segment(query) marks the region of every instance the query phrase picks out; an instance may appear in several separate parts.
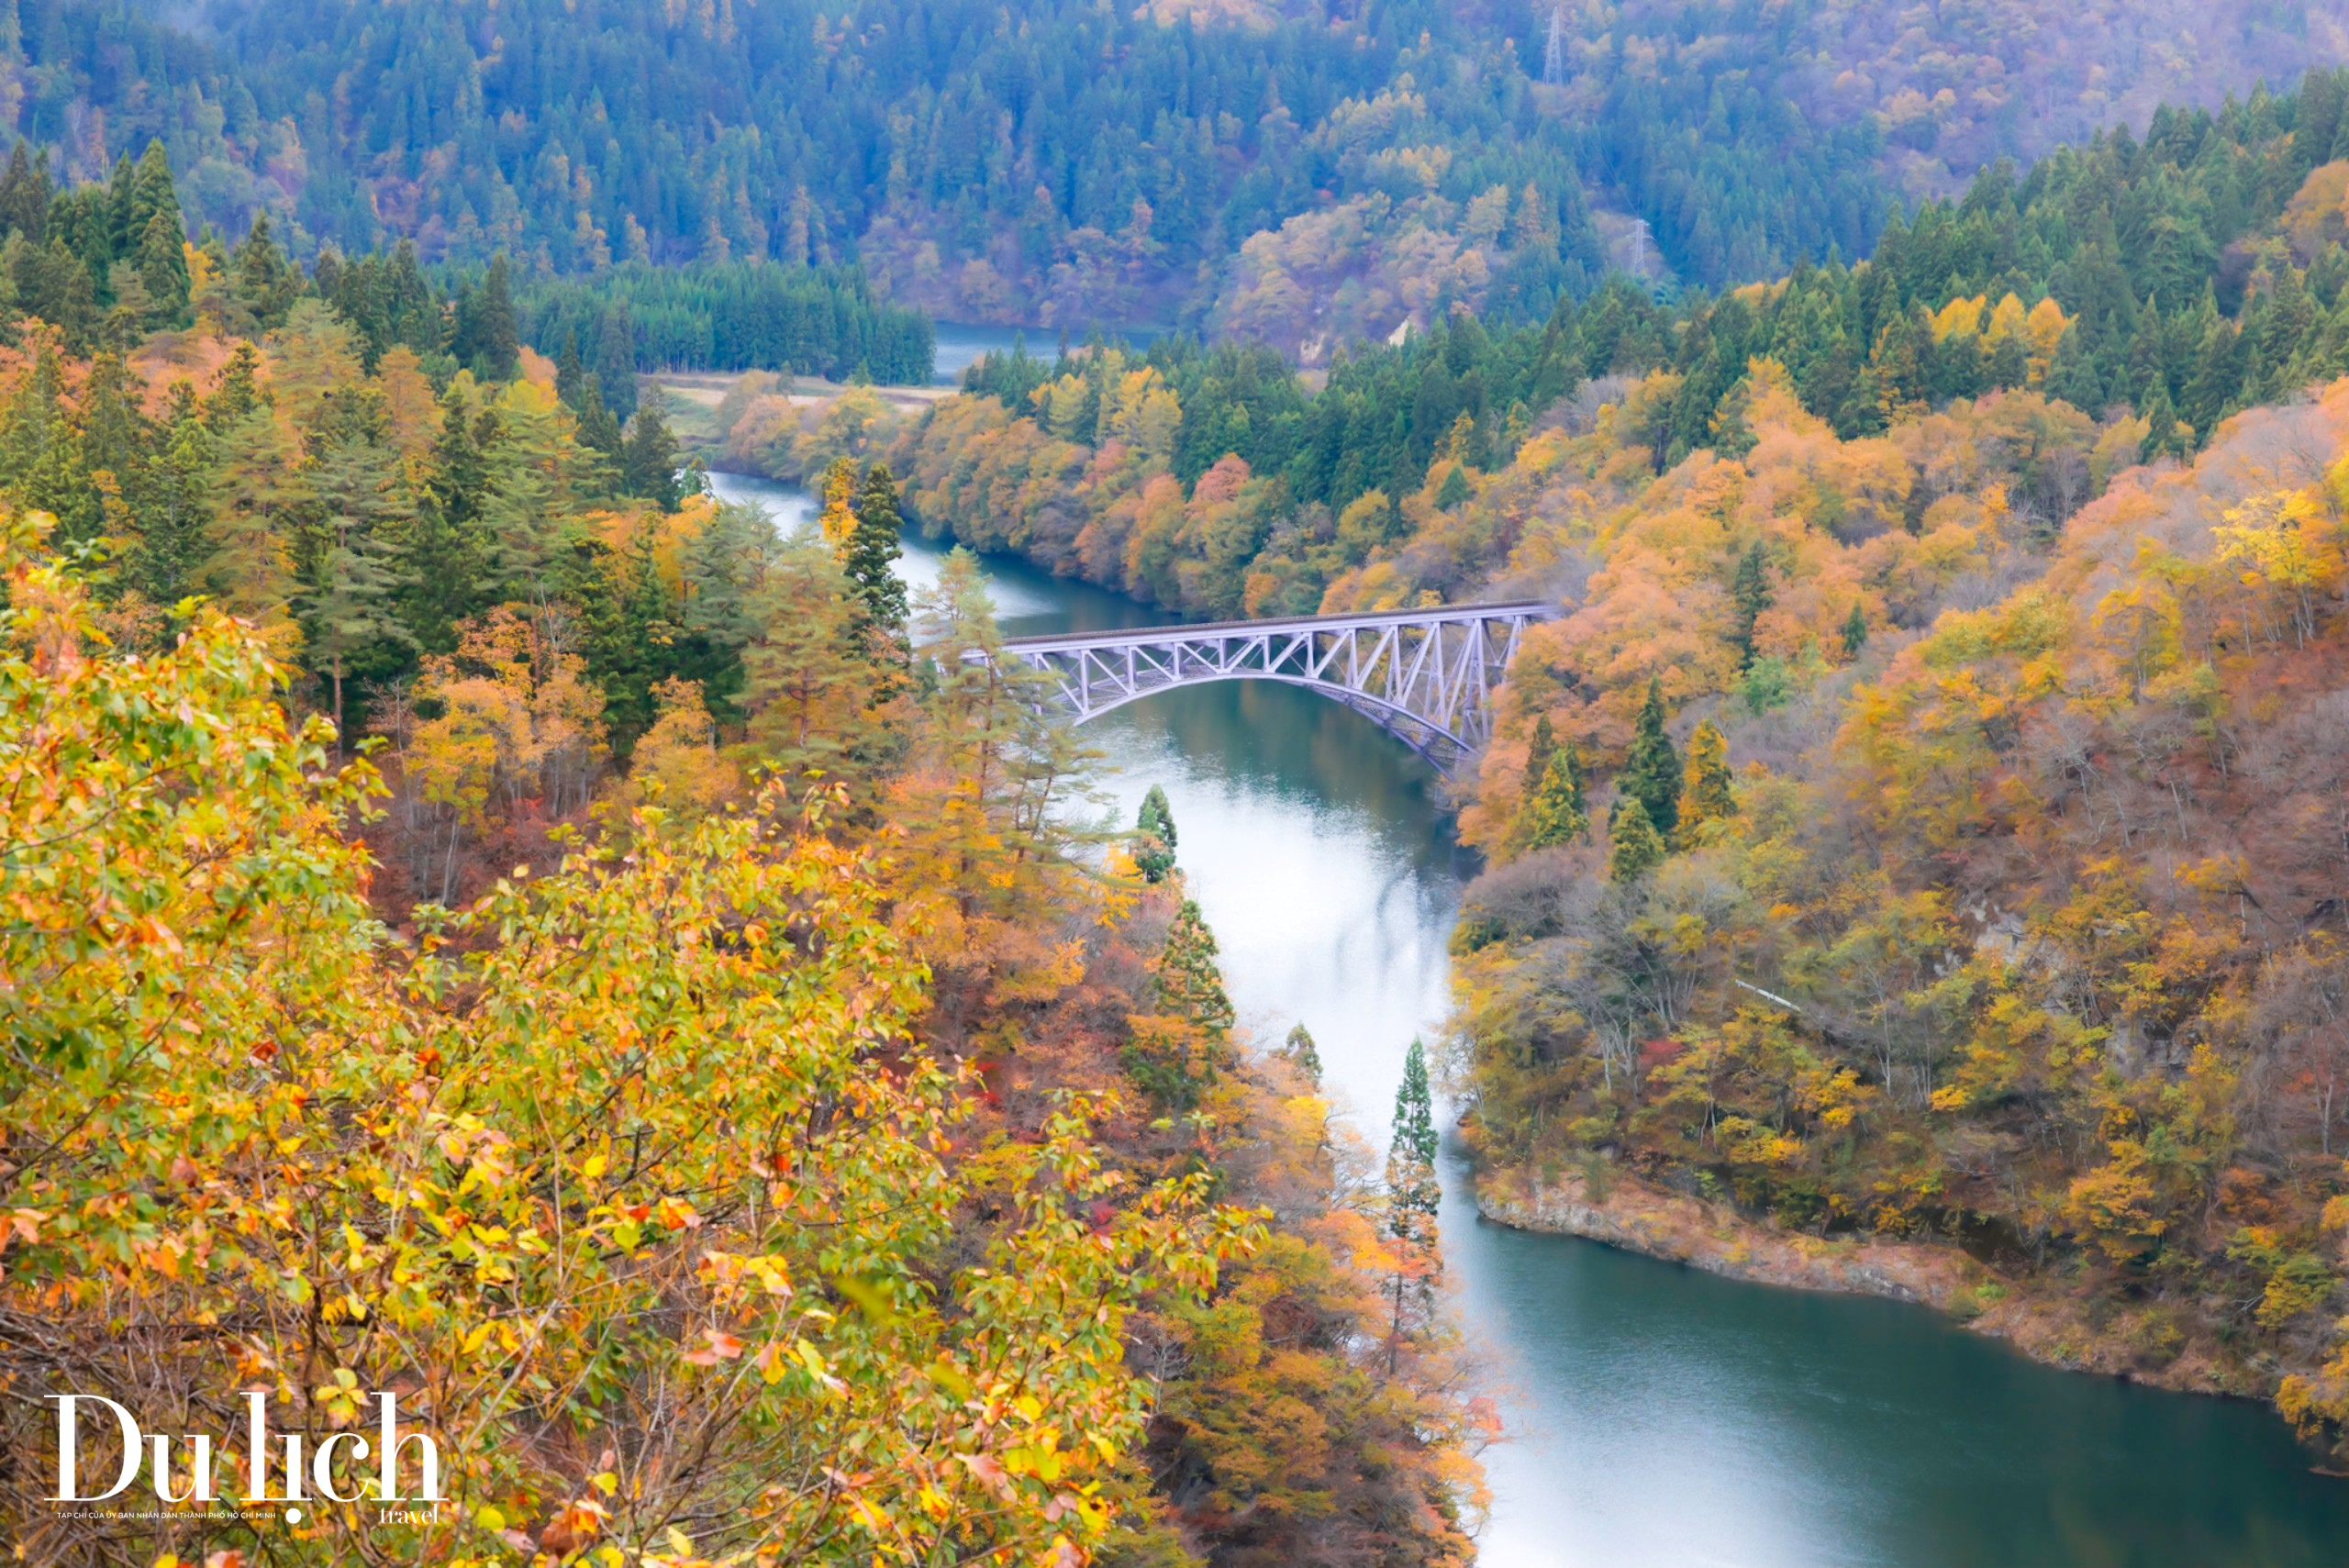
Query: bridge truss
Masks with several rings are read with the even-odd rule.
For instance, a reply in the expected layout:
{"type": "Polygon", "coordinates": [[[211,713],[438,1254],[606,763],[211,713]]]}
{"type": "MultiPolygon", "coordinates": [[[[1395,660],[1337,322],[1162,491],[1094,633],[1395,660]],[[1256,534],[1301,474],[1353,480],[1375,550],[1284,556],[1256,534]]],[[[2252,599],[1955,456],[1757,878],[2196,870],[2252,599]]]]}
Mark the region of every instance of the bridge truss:
{"type": "MultiPolygon", "coordinates": [[[[1361,713],[1452,773],[1491,737],[1490,698],[1529,626],[1556,612],[1550,604],[1523,602],[1267,620],[1172,626],[1007,639],[1000,654],[1043,674],[1054,706],[1078,723],[1160,692],[1229,679],[1268,680],[1315,690],[1361,713]]],[[[974,651],[963,657],[983,662],[986,655],[974,651]]]]}

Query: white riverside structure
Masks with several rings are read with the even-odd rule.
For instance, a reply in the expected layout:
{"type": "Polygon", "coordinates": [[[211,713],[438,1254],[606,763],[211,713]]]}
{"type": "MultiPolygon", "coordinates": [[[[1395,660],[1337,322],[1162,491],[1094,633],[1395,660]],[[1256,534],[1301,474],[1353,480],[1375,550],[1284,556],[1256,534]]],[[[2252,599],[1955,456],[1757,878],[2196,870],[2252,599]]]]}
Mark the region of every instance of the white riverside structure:
{"type": "MultiPolygon", "coordinates": [[[[997,656],[1041,673],[1050,684],[1049,706],[1079,723],[1158,692],[1226,680],[1272,680],[1317,691],[1364,715],[1451,774],[1484,747],[1491,733],[1490,697],[1530,626],[1560,613],[1560,606],[1543,602],[1518,602],[1262,620],[1193,624],[1006,639],[997,656]]],[[[973,649],[962,656],[968,662],[987,662],[987,653],[973,649]]]]}

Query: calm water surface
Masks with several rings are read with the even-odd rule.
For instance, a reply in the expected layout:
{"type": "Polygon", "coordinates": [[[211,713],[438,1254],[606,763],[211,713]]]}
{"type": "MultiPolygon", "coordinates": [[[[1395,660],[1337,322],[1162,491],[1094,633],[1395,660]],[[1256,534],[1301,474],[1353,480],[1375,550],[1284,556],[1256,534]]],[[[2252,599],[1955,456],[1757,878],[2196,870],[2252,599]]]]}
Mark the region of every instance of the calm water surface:
{"type": "MultiPolygon", "coordinates": [[[[1052,328],[1020,328],[936,323],[933,384],[942,385],[960,385],[963,370],[989,352],[1008,354],[1022,340],[1030,356],[1049,360],[1057,356],[1061,331],[1052,328]]],[[[1107,339],[1143,350],[1161,333],[1155,328],[1104,325],[1100,329],[1107,339]]],[[[1073,346],[1083,342],[1092,328],[1074,328],[1067,334],[1073,346]]]]}
{"type": "MultiPolygon", "coordinates": [[[[2254,1405],[2158,1393],[2040,1367],[1915,1307],[1741,1284],[1579,1240],[1509,1232],[1475,1218],[1456,1150],[1448,1159],[1443,1237],[1463,1313],[1504,1385],[1513,1440],[1486,1455],[1498,1505],[1480,1545],[1489,1568],[2254,1568],[2349,1565],[2349,1483],[2315,1476],[2279,1420],[2254,1405]]],[[[1236,683],[1157,695],[1097,721],[1090,737],[1108,754],[1108,789],[1127,821],[1152,781],[1165,785],[1179,828],[1181,862],[1219,940],[1234,1000],[1259,1040],[1271,1042],[1301,1018],[1317,1037],[1333,1093],[1380,1142],[1405,1047],[1444,1014],[1448,926],[1474,858],[1456,848],[1419,759],[1357,716],[1308,694],[1268,684],[1236,683]]],[[[1143,624],[1163,617],[1122,598],[998,561],[988,563],[997,609],[1012,634],[1143,624]]],[[[714,475],[720,495],[762,503],[787,522],[808,513],[804,495],[764,481],[714,475]]],[[[936,580],[938,553],[909,539],[905,573],[915,584],[936,580]]]]}

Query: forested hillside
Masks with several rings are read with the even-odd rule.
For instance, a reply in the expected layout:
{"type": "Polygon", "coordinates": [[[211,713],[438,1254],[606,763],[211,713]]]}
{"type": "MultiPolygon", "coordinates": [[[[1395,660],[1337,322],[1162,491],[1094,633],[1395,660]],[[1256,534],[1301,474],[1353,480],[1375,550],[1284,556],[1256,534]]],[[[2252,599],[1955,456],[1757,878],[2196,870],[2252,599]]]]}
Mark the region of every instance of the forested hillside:
{"type": "Polygon", "coordinates": [[[2194,464],[2132,469],[2053,530],[2019,506],[2016,462],[2041,415],[2027,394],[1956,404],[1876,438],[1841,443],[1766,373],[1753,376],[1743,456],[1700,450],[1654,476],[1628,401],[1586,435],[1530,443],[1496,501],[1526,517],[1512,569],[1579,585],[1567,617],[1532,634],[1511,675],[1510,713],[1463,825],[1496,862],[1469,892],[1457,938],[1457,1069],[1483,1159],[1539,1182],[1653,1179],[1799,1232],[1937,1237],[1965,1246],[1990,1272],[1960,1310],[2021,1309],[2024,1342],[2065,1363],[2273,1397],[2310,1437],[2337,1449],[2349,1436],[2349,1350],[2340,1311],[2349,1272],[2349,1041],[2343,1007],[2343,674],[2349,616],[2349,385],[2230,420],[2194,464]],[[1932,496],[1908,528],[1899,503],[1932,496]]]}
{"type": "Polygon", "coordinates": [[[1987,1292],[1961,1301],[2065,1362],[2275,1397],[2312,1439],[2340,1444],[2349,1415],[2349,1354],[2339,1326],[2349,1276],[2349,1009],[2344,1011],[2341,674],[2349,609],[2349,258],[2342,250],[2341,78],[2321,74],[2296,99],[2258,99],[2215,117],[2163,110],[2149,132],[2051,153],[2023,177],[2001,169],[1887,232],[1876,256],[1667,308],[1620,283],[1521,329],[1460,317],[1421,339],[1345,356],[1317,392],[1261,352],[1168,344],[983,362],[965,393],[893,429],[877,403],[743,419],[734,457],[787,464],[849,449],[888,452],[924,525],[1204,616],[1346,610],[1500,595],[1555,597],[1567,613],[1529,638],[1462,825],[1492,862],[1463,910],[1454,1070],[1482,1159],[1529,1182],[1676,1185],[1798,1232],[1940,1237],[1976,1255],[1987,1292]]]}
{"type": "Polygon", "coordinates": [[[649,7],[605,0],[150,4],[146,0],[12,0],[0,14],[0,125],[56,150],[61,173],[98,178],[123,150],[163,139],[195,214],[234,235],[266,210],[300,256],[325,243],[361,252],[412,237],[425,261],[481,264],[503,248],[527,271],[579,272],[624,261],[861,262],[885,296],[953,320],[1181,323],[1269,342],[1317,363],[1344,342],[1472,305],[1498,318],[1545,315],[1560,290],[1586,294],[1613,264],[1716,289],[1869,250],[1894,202],[1952,194],[1997,156],[2032,157],[2115,122],[2141,129],[2158,100],[2217,106],[2349,55],[2337,6],[2287,0],[2236,6],[2213,28],[2195,6],[2009,5],[1892,9],[1850,4],[1561,6],[1554,72],[1547,6],[1489,10],[1429,3],[1021,7],[864,0],[835,15],[803,0],[649,7]]]}
{"type": "Polygon", "coordinates": [[[61,321],[11,312],[0,356],[0,1553],[38,1563],[582,1562],[711,1568],[721,1562],[1464,1563],[1490,1414],[1470,1401],[1440,1296],[1425,1158],[1367,1184],[1319,1093],[1311,1048],[1256,1051],[1239,1029],[1163,813],[1130,836],[1089,824],[1090,755],[1042,718],[1024,683],[962,662],[997,636],[969,555],[916,606],[896,575],[897,491],[885,467],[841,466],[818,525],[791,535],[684,485],[656,401],[621,425],[588,368],[522,346],[502,265],[442,299],[403,250],[290,267],[262,225],[226,255],[148,243],[179,199],[160,151],[124,187],[70,190],[17,224],[6,254],[56,285],[61,321]],[[379,1403],[440,1442],[440,1507],[217,1510],[192,1497],[191,1456],[174,1437],[162,1508],[60,1508],[50,1503],[58,1389],[117,1398],[156,1431],[208,1437],[217,1497],[246,1495],[229,1462],[251,1395],[331,1496],[359,1496],[379,1403]],[[76,221],[146,237],[95,286],[76,221]]]}
{"type": "MultiPolygon", "coordinates": [[[[1358,345],[1310,384],[1268,350],[1160,340],[1144,355],[1106,345],[1057,362],[998,354],[973,368],[966,395],[899,428],[879,402],[850,400],[825,412],[748,395],[732,406],[728,462],[788,474],[842,451],[890,451],[922,526],[1176,607],[1217,616],[1397,606],[1423,594],[1455,598],[1501,571],[1523,515],[1464,505],[1497,482],[1544,429],[1583,428],[1609,404],[1660,473],[1699,449],[1738,457],[1752,446],[1750,366],[1765,360],[1800,406],[1842,440],[1916,441],[1930,411],[2008,392],[1998,465],[2009,504],[2043,538],[2130,462],[2196,452],[2231,415],[2349,372],[2349,160],[2317,160],[2305,148],[2338,138],[2349,74],[2320,72],[2298,96],[2257,99],[2217,116],[2162,108],[2143,139],[2121,133],[2046,156],[2026,175],[1994,167],[1956,201],[1931,203],[1887,229],[1875,258],[1664,305],[1619,276],[1585,301],[1563,300],[1542,325],[1490,325],[1464,312],[1397,346],[1358,345]]],[[[1935,473],[1890,504],[1849,496],[1855,529],[1920,525],[1935,496],[1972,477],[1935,473]]]]}

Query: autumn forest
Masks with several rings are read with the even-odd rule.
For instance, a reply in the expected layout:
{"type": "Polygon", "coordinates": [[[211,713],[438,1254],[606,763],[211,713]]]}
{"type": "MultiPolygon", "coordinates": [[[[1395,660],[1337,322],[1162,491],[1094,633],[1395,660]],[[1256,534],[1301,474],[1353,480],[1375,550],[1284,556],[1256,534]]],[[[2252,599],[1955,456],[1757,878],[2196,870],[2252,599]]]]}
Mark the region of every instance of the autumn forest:
{"type": "Polygon", "coordinates": [[[128,1568],[335,1563],[1434,1568],[1478,1559],[1512,1373],[1463,1301],[1452,1206],[1631,1244],[1696,1214],[1689,1262],[1773,1247],[1926,1281],[1908,1296],[2055,1366],[2257,1402],[2306,1468],[2349,1464],[2349,37],[2322,6],[2254,4],[2191,59],[2196,5],[1984,7],[1897,33],[1853,5],[1456,6],[672,4],[197,5],[0,0],[0,1540],[24,1562],[128,1568]],[[1197,621],[1538,600],[1469,764],[1409,774],[1472,865],[1442,919],[1448,993],[1367,1106],[1335,1086],[1357,1045],[1247,1005],[1167,788],[1112,816],[1106,753],[1006,649],[997,597],[1017,571],[1197,621]],[[1032,328],[935,385],[945,322],[1032,328]],[[804,521],[722,496],[713,472],[804,491],[804,521]],[[82,1396],[78,1497],[59,1472],[65,1394],[82,1396]],[[248,1412],[289,1446],[255,1461],[248,1412]]]}

